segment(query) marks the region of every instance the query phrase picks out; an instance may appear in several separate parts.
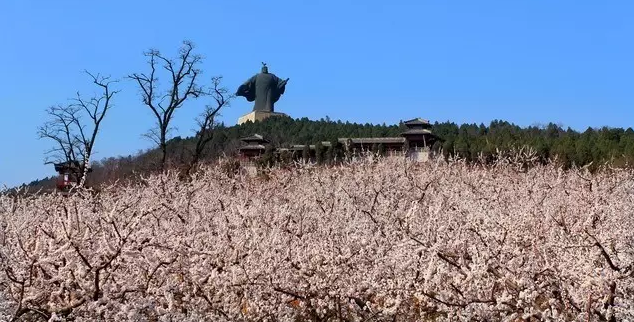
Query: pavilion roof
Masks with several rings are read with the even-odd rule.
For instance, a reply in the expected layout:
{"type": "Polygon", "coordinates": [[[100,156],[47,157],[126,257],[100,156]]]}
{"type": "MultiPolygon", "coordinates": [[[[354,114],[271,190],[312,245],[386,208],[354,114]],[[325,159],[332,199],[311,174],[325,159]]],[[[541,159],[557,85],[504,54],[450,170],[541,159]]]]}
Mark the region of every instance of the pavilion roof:
{"type": "Polygon", "coordinates": [[[427,129],[410,129],[400,134],[403,135],[425,135],[423,134],[433,135],[431,131],[427,129]]]}
{"type": "Polygon", "coordinates": [[[252,145],[248,145],[240,147],[239,150],[264,150],[267,148],[263,145],[255,144],[250,144],[252,145]]]}
{"type": "MultiPolygon", "coordinates": [[[[71,171],[81,171],[82,168],[83,170],[83,163],[79,161],[73,160],[71,161],[66,161],[58,163],[54,163],[54,168],[56,172],[71,171]]],[[[92,169],[89,165],[88,170],[88,172],[92,172],[92,169]]]]}
{"type": "Polygon", "coordinates": [[[244,142],[252,142],[265,143],[269,143],[269,141],[265,139],[264,138],[262,135],[258,134],[254,134],[254,135],[242,138],[240,140],[244,142]]]}
{"type": "Polygon", "coordinates": [[[424,119],[420,118],[416,118],[402,122],[406,125],[428,125],[430,124],[429,120],[424,119]]]}

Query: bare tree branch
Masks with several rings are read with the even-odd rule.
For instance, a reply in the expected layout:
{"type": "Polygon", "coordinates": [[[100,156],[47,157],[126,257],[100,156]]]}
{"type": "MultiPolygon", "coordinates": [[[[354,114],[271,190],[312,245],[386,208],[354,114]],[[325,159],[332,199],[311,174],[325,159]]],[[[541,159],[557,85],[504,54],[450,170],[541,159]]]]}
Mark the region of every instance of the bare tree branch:
{"type": "Polygon", "coordinates": [[[79,185],[83,186],[85,182],[89,166],[89,163],[93,153],[94,144],[99,130],[100,125],[106,114],[113,106],[112,97],[121,91],[111,89],[111,84],[118,81],[111,81],[109,76],[105,77],[98,75],[94,75],[87,71],[84,72],[91,77],[93,84],[99,87],[102,92],[100,96],[94,96],[84,100],[78,91],[77,96],[73,105],[84,110],[91,120],[92,130],[89,137],[84,133],[83,127],[76,118],[76,124],[79,130],[83,151],[83,173],[81,177],[79,185]]]}
{"type": "Polygon", "coordinates": [[[187,169],[187,173],[189,174],[193,168],[197,165],[201,158],[206,145],[214,138],[214,130],[216,126],[215,120],[218,115],[221,108],[230,106],[230,102],[236,95],[231,94],[227,88],[221,86],[222,76],[217,76],[212,78],[212,86],[206,94],[210,96],[213,100],[212,104],[207,104],[204,111],[197,120],[198,128],[196,136],[197,138],[195,148],[192,154],[192,159],[187,169]]]}
{"type": "Polygon", "coordinates": [[[601,253],[605,259],[610,268],[615,271],[620,272],[621,270],[612,260],[610,256],[606,250],[596,237],[588,232],[588,230],[585,230],[586,234],[591,237],[594,241],[594,245],[600,249],[601,253]]]}
{"type": "Polygon", "coordinates": [[[85,71],[95,85],[101,89],[101,94],[87,98],[82,97],[78,91],[71,104],[64,106],[60,105],[49,107],[47,112],[52,118],[37,130],[39,138],[45,138],[53,140],[57,146],[46,152],[47,156],[44,163],[79,163],[83,164],[81,173],[77,173],[77,185],[84,186],[90,160],[94,151],[94,146],[100,125],[109,109],[113,106],[112,99],[120,91],[111,89],[111,84],[116,82],[108,78],[85,71]],[[91,121],[87,125],[82,118],[82,114],[86,114],[91,121]]]}
{"type": "Polygon", "coordinates": [[[49,107],[46,111],[52,118],[37,129],[39,138],[46,138],[51,139],[57,143],[55,147],[45,153],[48,155],[45,160],[45,163],[61,162],[77,160],[77,152],[79,149],[78,142],[74,140],[73,127],[77,118],[77,110],[69,106],[58,105],[49,107]]]}
{"type": "Polygon", "coordinates": [[[202,56],[192,54],[195,45],[188,41],[184,41],[177,59],[171,59],[164,56],[157,50],[150,50],[144,54],[148,59],[151,71],[149,76],[142,73],[134,73],[128,76],[137,83],[141,91],[142,102],[150,109],[156,118],[157,124],[157,131],[151,131],[152,135],[156,140],[161,150],[161,168],[165,170],[167,154],[167,136],[175,110],[183,106],[186,100],[191,97],[196,98],[205,94],[203,89],[197,83],[198,77],[201,72],[197,67],[202,61],[202,56]],[[160,93],[158,81],[157,75],[157,64],[162,64],[162,68],[167,71],[171,79],[167,88],[160,93]]]}

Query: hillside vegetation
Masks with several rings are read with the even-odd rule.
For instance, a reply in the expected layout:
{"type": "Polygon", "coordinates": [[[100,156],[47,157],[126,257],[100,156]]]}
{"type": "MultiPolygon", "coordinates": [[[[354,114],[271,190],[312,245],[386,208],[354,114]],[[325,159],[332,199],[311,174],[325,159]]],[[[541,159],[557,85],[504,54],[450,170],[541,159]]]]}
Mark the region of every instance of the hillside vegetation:
{"type": "MultiPolygon", "coordinates": [[[[489,125],[465,124],[459,125],[449,122],[434,122],[431,130],[443,140],[432,147],[436,151],[442,151],[446,158],[459,156],[471,162],[477,161],[483,157],[486,162],[493,162],[493,156],[497,150],[506,151],[524,146],[529,146],[536,150],[538,156],[543,164],[555,159],[556,164],[565,168],[588,165],[591,171],[607,162],[616,167],[630,167],[634,162],[634,130],[617,128],[588,129],[581,133],[552,124],[539,127],[522,127],[503,121],[493,121],[489,125]]],[[[373,137],[398,136],[404,129],[403,125],[365,124],[326,120],[293,119],[288,117],[272,117],[262,122],[250,123],[228,127],[221,124],[214,128],[212,140],[205,148],[202,158],[208,162],[223,156],[234,156],[240,144],[239,139],[257,133],[261,134],[271,141],[273,146],[286,146],[292,144],[314,144],[321,141],[333,141],[341,137],[373,137]]],[[[89,176],[88,183],[93,186],[118,180],[134,179],[137,174],[149,173],[158,168],[158,164],[160,157],[158,149],[152,149],[132,155],[106,158],[93,163],[94,172],[89,176]]],[[[195,137],[182,138],[177,136],[168,142],[168,160],[173,168],[188,162],[195,145],[195,137]]],[[[45,178],[28,184],[34,190],[40,188],[50,189],[54,187],[53,178],[45,178]]]]}
{"type": "Polygon", "coordinates": [[[465,161],[411,163],[401,159],[362,161],[331,167],[302,167],[294,169],[275,169],[262,178],[225,175],[221,165],[211,165],[187,182],[178,181],[174,172],[146,177],[136,184],[105,187],[98,195],[80,192],[66,198],[54,194],[24,197],[0,196],[0,265],[0,319],[27,321],[202,321],[543,321],[621,321],[634,319],[634,172],[628,169],[564,170],[552,164],[528,166],[502,158],[490,167],[471,166],[465,161]]]}

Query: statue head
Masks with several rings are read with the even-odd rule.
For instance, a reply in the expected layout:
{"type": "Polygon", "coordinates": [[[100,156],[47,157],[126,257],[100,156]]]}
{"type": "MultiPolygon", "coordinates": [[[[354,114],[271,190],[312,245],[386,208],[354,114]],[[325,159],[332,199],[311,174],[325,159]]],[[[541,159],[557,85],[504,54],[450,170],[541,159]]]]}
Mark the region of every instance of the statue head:
{"type": "Polygon", "coordinates": [[[262,62],[262,66],[263,65],[261,69],[261,72],[264,73],[268,73],[268,66],[267,68],[266,63],[262,62]]]}

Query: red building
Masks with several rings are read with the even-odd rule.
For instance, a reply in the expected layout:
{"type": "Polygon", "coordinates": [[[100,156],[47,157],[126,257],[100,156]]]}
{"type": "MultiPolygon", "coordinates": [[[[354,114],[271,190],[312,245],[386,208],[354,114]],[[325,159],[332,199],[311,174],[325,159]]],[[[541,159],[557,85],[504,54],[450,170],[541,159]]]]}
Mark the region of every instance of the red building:
{"type": "MultiPolygon", "coordinates": [[[[55,171],[58,172],[58,177],[56,182],[56,186],[59,191],[64,192],[68,192],[72,187],[77,185],[82,174],[83,170],[83,166],[80,162],[76,161],[65,161],[67,162],[55,163],[54,165],[55,171]]],[[[92,172],[92,168],[88,168],[88,173],[92,172]]]]}

